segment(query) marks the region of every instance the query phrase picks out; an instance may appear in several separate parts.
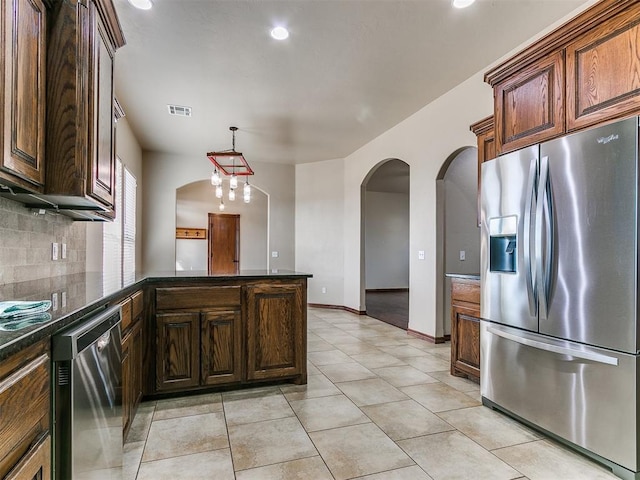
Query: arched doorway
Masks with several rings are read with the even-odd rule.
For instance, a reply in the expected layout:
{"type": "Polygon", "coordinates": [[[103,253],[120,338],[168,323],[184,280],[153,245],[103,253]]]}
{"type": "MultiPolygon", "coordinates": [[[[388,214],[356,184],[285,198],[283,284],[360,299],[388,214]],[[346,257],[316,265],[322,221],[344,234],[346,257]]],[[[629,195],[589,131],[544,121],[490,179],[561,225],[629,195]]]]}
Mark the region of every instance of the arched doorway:
{"type": "Polygon", "coordinates": [[[388,159],[381,162],[370,171],[364,180],[361,187],[362,223],[362,247],[363,253],[362,270],[362,285],[365,309],[368,315],[404,329],[408,329],[409,312],[409,164],[397,159],[388,159]]]}
{"type": "MultiPolygon", "coordinates": [[[[268,244],[269,232],[269,196],[252,184],[251,202],[246,204],[240,199],[233,201],[225,201],[225,214],[238,214],[240,218],[240,270],[264,270],[269,268],[268,244]]],[[[190,183],[176,189],[176,227],[207,230],[208,226],[209,213],[220,213],[218,206],[220,202],[216,197],[209,179],[190,183]]],[[[207,271],[207,263],[208,239],[190,239],[176,238],[175,250],[176,254],[175,264],[177,270],[207,271]]]]}
{"type": "Polygon", "coordinates": [[[480,270],[480,230],[477,226],[477,149],[473,147],[464,147],[455,151],[445,160],[436,180],[437,224],[436,246],[437,252],[437,274],[436,288],[437,308],[436,337],[450,338],[450,281],[446,273],[471,274],[478,274],[480,270]]]}

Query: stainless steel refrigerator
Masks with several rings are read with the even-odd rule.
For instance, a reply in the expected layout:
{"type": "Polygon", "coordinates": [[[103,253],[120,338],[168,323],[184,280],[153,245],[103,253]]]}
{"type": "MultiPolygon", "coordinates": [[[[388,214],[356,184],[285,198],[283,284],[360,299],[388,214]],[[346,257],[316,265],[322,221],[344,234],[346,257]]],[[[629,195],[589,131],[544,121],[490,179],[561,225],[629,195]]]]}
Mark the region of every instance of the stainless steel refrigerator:
{"type": "Polygon", "coordinates": [[[568,443],[609,466],[618,477],[640,479],[638,395],[639,377],[638,286],[638,183],[638,116],[584,131],[498,157],[482,165],[481,264],[481,390],[484,404],[502,409],[568,443]]]}

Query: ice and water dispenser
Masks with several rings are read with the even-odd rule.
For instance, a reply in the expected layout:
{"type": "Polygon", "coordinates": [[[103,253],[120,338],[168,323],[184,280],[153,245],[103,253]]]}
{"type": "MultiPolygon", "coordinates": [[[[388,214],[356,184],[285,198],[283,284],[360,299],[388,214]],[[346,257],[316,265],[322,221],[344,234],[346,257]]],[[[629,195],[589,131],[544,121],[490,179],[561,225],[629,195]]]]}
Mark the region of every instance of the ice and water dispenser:
{"type": "Polygon", "coordinates": [[[489,270],[492,272],[515,273],[517,265],[516,259],[517,257],[517,216],[508,216],[506,217],[492,218],[489,222],[489,270]]]}

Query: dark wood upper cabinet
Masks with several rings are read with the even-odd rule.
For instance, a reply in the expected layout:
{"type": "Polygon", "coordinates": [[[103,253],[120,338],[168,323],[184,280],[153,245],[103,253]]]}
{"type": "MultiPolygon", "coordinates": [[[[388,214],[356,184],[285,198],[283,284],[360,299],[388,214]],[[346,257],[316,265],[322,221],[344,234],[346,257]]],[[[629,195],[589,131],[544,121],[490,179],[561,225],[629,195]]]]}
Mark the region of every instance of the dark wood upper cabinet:
{"type": "Polygon", "coordinates": [[[103,209],[112,211],[115,192],[115,153],[113,72],[115,50],[124,45],[124,39],[112,0],[65,0],[56,3],[51,16],[47,67],[50,75],[47,88],[47,167],[45,193],[62,196],[72,196],[88,200],[83,204],[89,208],[92,203],[103,209]]]}
{"type": "Polygon", "coordinates": [[[4,112],[0,118],[1,130],[2,158],[0,164],[0,183],[17,186],[39,193],[44,191],[45,169],[45,109],[46,95],[47,11],[45,2],[41,0],[3,0],[0,10],[0,30],[2,37],[2,51],[0,55],[0,70],[3,76],[0,86],[0,96],[4,112]]]}
{"type": "Polygon", "coordinates": [[[533,144],[561,135],[565,131],[564,112],[564,52],[557,52],[543,58],[505,80],[494,86],[495,104],[495,133],[500,154],[533,144]]]}
{"type": "Polygon", "coordinates": [[[581,128],[640,113],[640,4],[634,0],[602,0],[486,73],[484,80],[494,88],[496,153],[500,154],[544,141],[581,128]]]}
{"type": "Polygon", "coordinates": [[[478,184],[477,195],[477,225],[480,226],[481,222],[481,168],[483,163],[496,157],[496,148],[494,122],[494,116],[492,115],[471,125],[470,130],[476,135],[477,139],[478,159],[477,180],[478,184]]]}
{"type": "Polygon", "coordinates": [[[568,45],[566,49],[567,79],[567,129],[571,131],[638,112],[640,107],[640,4],[636,4],[628,10],[603,23],[568,45]]]}

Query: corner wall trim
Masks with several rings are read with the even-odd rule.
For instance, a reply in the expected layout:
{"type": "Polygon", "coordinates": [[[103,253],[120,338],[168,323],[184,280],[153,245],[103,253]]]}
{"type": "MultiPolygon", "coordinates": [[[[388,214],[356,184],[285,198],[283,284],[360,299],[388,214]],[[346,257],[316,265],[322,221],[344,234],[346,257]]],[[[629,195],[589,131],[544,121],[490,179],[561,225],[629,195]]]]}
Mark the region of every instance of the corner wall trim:
{"type": "Polygon", "coordinates": [[[408,334],[413,336],[436,344],[440,344],[444,343],[448,340],[450,340],[450,335],[445,335],[441,337],[434,337],[430,335],[410,329],[406,329],[408,334]]]}
{"type": "Polygon", "coordinates": [[[311,303],[307,303],[308,307],[328,309],[333,309],[342,310],[358,315],[366,315],[366,311],[362,311],[354,309],[349,307],[336,305],[321,304],[311,303]]]}

